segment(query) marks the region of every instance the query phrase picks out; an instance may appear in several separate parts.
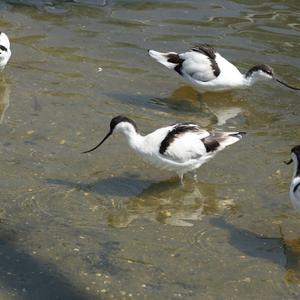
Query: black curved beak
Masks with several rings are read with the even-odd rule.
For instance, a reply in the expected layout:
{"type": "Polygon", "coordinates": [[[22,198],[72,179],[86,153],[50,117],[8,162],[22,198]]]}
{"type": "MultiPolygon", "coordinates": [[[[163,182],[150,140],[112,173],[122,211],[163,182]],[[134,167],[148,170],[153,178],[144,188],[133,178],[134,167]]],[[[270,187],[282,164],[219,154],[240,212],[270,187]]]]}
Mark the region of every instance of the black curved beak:
{"type": "Polygon", "coordinates": [[[284,161],[285,164],[288,165],[292,163],[293,161],[293,159],[288,160],[290,161],[284,161]]]}
{"type": "Polygon", "coordinates": [[[103,144],[106,139],[111,135],[113,131],[111,131],[113,130],[109,131],[109,133],[105,136],[101,142],[91,149],[86,151],[82,152],[82,154],[88,153],[93,151],[103,144]]]}
{"type": "Polygon", "coordinates": [[[296,90],[300,90],[300,88],[294,87],[286,83],[275,77],[274,78],[275,80],[281,84],[291,89],[296,90]]]}

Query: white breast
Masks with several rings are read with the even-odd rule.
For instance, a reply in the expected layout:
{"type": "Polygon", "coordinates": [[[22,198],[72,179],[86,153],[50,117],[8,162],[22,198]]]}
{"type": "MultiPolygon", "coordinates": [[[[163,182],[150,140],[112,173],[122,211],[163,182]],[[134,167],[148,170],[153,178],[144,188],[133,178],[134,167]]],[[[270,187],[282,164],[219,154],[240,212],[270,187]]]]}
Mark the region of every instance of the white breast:
{"type": "Polygon", "coordinates": [[[290,192],[289,193],[291,201],[295,209],[299,212],[300,212],[300,185],[298,187],[298,185],[300,182],[300,177],[295,177],[292,181],[290,188],[290,192]],[[295,189],[296,187],[296,191],[295,189]]]}

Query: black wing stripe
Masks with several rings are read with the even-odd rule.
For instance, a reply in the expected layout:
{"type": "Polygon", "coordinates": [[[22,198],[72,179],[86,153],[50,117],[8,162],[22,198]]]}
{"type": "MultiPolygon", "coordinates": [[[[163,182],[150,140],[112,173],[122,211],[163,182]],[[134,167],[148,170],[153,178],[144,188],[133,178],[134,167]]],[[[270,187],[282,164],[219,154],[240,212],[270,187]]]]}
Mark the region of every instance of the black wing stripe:
{"type": "Polygon", "coordinates": [[[203,143],[207,152],[211,152],[215,151],[219,148],[220,144],[217,140],[209,139],[210,138],[205,138],[201,140],[203,143]]]}
{"type": "Polygon", "coordinates": [[[197,45],[191,49],[194,51],[199,52],[206,55],[207,56],[211,59],[215,59],[216,57],[215,53],[216,53],[214,49],[210,46],[207,44],[203,44],[205,45],[197,45]]]}
{"type": "Polygon", "coordinates": [[[211,65],[211,66],[213,70],[213,74],[217,77],[218,77],[221,71],[215,59],[216,58],[216,54],[215,50],[211,47],[209,45],[205,44],[206,45],[198,45],[192,48],[192,51],[199,52],[205,55],[209,58],[211,65]]]}
{"type": "Polygon", "coordinates": [[[1,45],[0,44],[0,49],[3,51],[7,52],[8,50],[5,46],[1,45]]]}
{"type": "Polygon", "coordinates": [[[294,194],[295,193],[300,185],[300,181],[298,184],[296,184],[293,190],[294,194]]]}
{"type": "Polygon", "coordinates": [[[178,54],[172,53],[171,53],[167,55],[168,60],[166,61],[176,64],[182,63],[181,62],[184,60],[180,58],[178,54]]]}
{"type": "Polygon", "coordinates": [[[194,124],[186,124],[182,123],[184,124],[180,124],[176,125],[172,130],[171,129],[161,143],[160,145],[159,152],[160,154],[164,154],[172,142],[181,135],[189,131],[193,132],[197,132],[198,131],[198,127],[194,124]]]}
{"type": "Polygon", "coordinates": [[[167,55],[168,59],[167,61],[171,63],[177,64],[176,65],[176,67],[174,69],[175,71],[181,75],[182,75],[182,70],[181,72],[182,66],[182,65],[184,61],[183,59],[178,56],[180,55],[173,53],[171,53],[167,55]]]}

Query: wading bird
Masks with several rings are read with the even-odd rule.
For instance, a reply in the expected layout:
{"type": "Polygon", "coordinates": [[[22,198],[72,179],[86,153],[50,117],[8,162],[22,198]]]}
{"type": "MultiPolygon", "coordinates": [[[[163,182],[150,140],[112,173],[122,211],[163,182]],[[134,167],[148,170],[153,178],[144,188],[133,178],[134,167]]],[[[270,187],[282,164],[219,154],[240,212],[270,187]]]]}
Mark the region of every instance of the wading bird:
{"type": "Polygon", "coordinates": [[[300,158],[300,145],[296,146],[291,149],[291,159],[284,163],[289,164],[294,163],[294,170],[289,192],[290,199],[295,209],[299,212],[300,212],[300,164],[299,166],[300,158]]]}
{"type": "Polygon", "coordinates": [[[106,139],[115,132],[122,132],[125,136],[131,148],[145,159],[160,168],[176,172],[180,178],[183,185],[183,175],[187,172],[194,171],[217,154],[227,146],[239,141],[242,137],[243,132],[209,132],[200,128],[197,124],[191,123],[179,123],[158,129],[147,135],[143,136],[139,134],[136,124],[134,121],[124,116],[117,116],[112,119],[110,123],[110,130],[100,143],[91,149],[82,153],[87,153],[93,151],[103,144],[106,139]]]}
{"type": "Polygon", "coordinates": [[[236,67],[208,45],[199,45],[186,52],[179,54],[173,52],[163,53],[152,50],[148,50],[150,56],[168,68],[176,71],[183,79],[197,88],[200,92],[213,91],[220,91],[246,88],[252,86],[256,81],[274,80],[291,89],[300,90],[300,88],[291,86],[276,77],[273,69],[269,66],[264,64],[256,65],[251,68],[243,75],[236,67]]]}

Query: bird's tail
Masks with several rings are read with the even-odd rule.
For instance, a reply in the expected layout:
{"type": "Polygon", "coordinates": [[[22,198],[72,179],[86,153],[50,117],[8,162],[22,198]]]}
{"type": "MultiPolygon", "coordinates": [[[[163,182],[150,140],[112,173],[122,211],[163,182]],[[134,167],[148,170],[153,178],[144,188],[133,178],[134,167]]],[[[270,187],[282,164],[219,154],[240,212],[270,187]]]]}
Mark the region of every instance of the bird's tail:
{"type": "Polygon", "coordinates": [[[152,50],[148,50],[149,55],[158,62],[170,69],[174,69],[178,64],[180,60],[180,59],[177,53],[173,52],[163,53],[152,50]]]}
{"type": "Polygon", "coordinates": [[[223,137],[220,138],[219,143],[224,147],[235,143],[242,139],[242,138],[244,134],[245,136],[246,132],[225,132],[223,137]]]}

